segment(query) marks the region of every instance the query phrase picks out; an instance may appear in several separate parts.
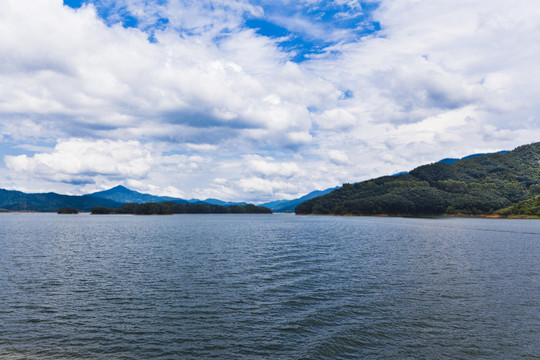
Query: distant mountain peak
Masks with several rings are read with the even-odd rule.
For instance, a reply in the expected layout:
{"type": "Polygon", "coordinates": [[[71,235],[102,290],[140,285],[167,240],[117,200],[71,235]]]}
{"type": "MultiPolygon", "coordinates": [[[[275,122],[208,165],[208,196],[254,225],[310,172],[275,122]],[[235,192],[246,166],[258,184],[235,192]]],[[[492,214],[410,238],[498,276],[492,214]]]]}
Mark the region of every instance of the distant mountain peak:
{"type": "Polygon", "coordinates": [[[163,196],[156,196],[154,195],[141,193],[130,189],[122,185],[118,185],[110,189],[93,193],[87,195],[90,196],[102,198],[113,200],[120,203],[135,203],[156,202],[171,201],[179,203],[187,203],[187,201],[183,199],[171,197],[163,196]]]}
{"type": "Polygon", "coordinates": [[[130,189],[122,185],[118,185],[114,187],[107,190],[100,191],[97,193],[137,193],[137,191],[133,190],[130,189]]]}
{"type": "Polygon", "coordinates": [[[301,203],[307,200],[320,196],[327,194],[339,188],[339,186],[335,187],[322,190],[317,190],[313,191],[308,194],[296,199],[288,200],[278,200],[266,203],[260,204],[258,205],[270,208],[274,212],[283,212],[294,211],[295,207],[301,203]]]}
{"type": "Polygon", "coordinates": [[[129,189],[126,187],[122,185],[118,185],[108,190],[123,190],[134,191],[130,189],[129,189]]]}

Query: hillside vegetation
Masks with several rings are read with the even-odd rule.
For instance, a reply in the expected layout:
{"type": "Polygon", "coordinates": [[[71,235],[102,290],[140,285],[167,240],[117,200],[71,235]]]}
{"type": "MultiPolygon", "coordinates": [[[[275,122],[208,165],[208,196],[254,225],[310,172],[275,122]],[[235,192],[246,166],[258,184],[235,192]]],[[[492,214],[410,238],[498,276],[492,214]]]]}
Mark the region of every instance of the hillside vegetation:
{"type": "Polygon", "coordinates": [[[540,195],[538,195],[533,198],[527,200],[521,201],[511,206],[497,211],[496,214],[506,216],[519,216],[540,217],[540,195]]]}
{"type": "Polygon", "coordinates": [[[521,146],[510,152],[485,155],[456,161],[452,164],[438,163],[420,166],[406,174],[387,176],[353,184],[345,184],[340,188],[326,195],[309,200],[298,205],[294,211],[298,214],[375,215],[379,214],[402,215],[478,214],[489,214],[540,194],[540,142],[528,145],[521,146]]]}

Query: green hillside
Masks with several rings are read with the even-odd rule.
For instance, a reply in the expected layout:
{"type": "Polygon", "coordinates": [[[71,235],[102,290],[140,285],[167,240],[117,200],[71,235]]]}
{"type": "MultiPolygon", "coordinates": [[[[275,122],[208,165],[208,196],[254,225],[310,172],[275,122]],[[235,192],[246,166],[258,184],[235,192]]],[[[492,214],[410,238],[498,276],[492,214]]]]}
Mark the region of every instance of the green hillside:
{"type": "Polygon", "coordinates": [[[511,206],[497,211],[496,214],[506,216],[521,216],[536,217],[540,217],[540,195],[538,195],[533,198],[527,200],[521,201],[511,206]]]}
{"type": "Polygon", "coordinates": [[[395,176],[386,176],[353,184],[345,184],[340,188],[326,195],[309,200],[296,207],[295,212],[301,214],[374,215],[378,214],[401,215],[434,215],[459,213],[464,214],[487,214],[540,194],[540,143],[521,146],[510,152],[485,155],[457,161],[450,165],[443,163],[437,163],[421,166],[408,173],[395,176]]]}

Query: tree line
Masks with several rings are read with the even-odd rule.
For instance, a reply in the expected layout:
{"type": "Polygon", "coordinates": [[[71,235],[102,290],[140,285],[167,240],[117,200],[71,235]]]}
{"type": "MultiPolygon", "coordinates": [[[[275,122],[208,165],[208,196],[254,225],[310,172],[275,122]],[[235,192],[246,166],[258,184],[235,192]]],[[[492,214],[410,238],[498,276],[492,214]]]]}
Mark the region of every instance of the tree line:
{"type": "Polygon", "coordinates": [[[184,204],[166,201],[161,203],[153,202],[140,204],[134,203],[125,204],[115,209],[106,207],[97,206],[92,208],[91,214],[123,214],[146,215],[159,215],[182,214],[272,214],[271,210],[265,207],[257,206],[251,204],[243,205],[235,205],[224,207],[224,206],[209,204],[184,204]]]}

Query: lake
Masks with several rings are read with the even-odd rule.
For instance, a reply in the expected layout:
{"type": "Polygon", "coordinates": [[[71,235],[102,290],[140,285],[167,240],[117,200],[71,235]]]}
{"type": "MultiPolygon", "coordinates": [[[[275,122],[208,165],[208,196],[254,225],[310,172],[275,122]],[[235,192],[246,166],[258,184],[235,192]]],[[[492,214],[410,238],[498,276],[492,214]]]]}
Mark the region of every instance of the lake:
{"type": "Polygon", "coordinates": [[[36,214],[0,214],[0,359],[349,359],[354,358],[397,359],[540,359],[540,220],[296,216],[292,215],[230,215],[116,216],[36,214]]]}

